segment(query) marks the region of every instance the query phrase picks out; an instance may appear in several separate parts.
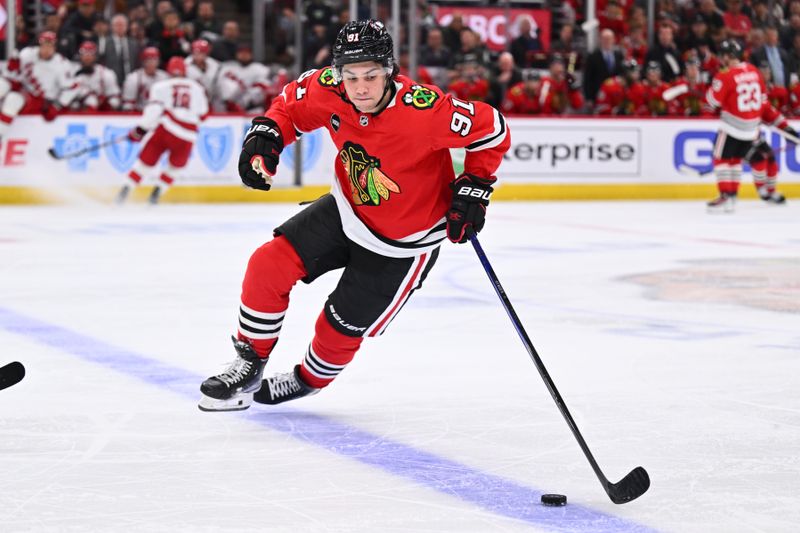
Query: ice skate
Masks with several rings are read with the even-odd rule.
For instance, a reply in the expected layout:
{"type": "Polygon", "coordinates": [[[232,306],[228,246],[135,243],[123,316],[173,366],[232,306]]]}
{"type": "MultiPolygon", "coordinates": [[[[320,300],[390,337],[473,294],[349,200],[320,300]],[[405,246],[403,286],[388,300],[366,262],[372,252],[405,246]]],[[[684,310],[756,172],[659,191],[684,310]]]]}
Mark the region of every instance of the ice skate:
{"type": "Polygon", "coordinates": [[[254,393],[261,387],[263,371],[268,359],[261,359],[249,343],[232,338],[237,357],[223,373],[209,378],[203,382],[200,388],[203,395],[198,406],[201,411],[229,411],[246,409],[251,405],[254,393]]]}
{"type": "Polygon", "coordinates": [[[707,211],[710,213],[733,213],[735,209],[736,196],[728,193],[721,193],[719,197],[707,203],[707,211]]]}
{"type": "Polygon", "coordinates": [[[300,365],[296,365],[292,372],[276,374],[263,380],[260,390],[254,394],[253,400],[258,403],[269,404],[273,405],[315,394],[321,389],[314,388],[306,384],[299,375],[300,365]]]}
{"type": "Polygon", "coordinates": [[[160,186],[156,185],[150,195],[147,202],[151,205],[157,205],[163,192],[160,186]]]}
{"type": "Polygon", "coordinates": [[[759,187],[758,190],[759,197],[764,201],[768,203],[779,204],[785,204],[786,200],[784,195],[780,193],[775,190],[770,191],[765,187],[759,187]]]}
{"type": "Polygon", "coordinates": [[[131,189],[131,185],[124,185],[120,190],[117,195],[115,199],[115,204],[119,205],[123,204],[127,199],[130,193],[131,189]]]}

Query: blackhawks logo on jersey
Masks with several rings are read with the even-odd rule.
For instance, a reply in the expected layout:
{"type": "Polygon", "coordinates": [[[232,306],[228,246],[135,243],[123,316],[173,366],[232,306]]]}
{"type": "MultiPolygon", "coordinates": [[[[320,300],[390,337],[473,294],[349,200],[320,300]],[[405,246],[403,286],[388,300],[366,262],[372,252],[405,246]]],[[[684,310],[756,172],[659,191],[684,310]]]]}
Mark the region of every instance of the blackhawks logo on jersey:
{"type": "Polygon", "coordinates": [[[402,98],[403,103],[417,109],[428,109],[432,108],[439,95],[433,90],[423,86],[417,85],[412,85],[409,92],[405,93],[402,98]]]}
{"type": "Polygon", "coordinates": [[[339,154],[350,181],[352,197],[355,205],[380,205],[381,200],[389,200],[390,193],[400,193],[400,187],[380,170],[380,160],[369,155],[363,147],[347,141],[339,154]]]}
{"type": "Polygon", "coordinates": [[[329,87],[338,85],[334,77],[333,71],[332,71],[331,67],[326,67],[319,76],[318,81],[321,85],[325,87],[329,87]]]}

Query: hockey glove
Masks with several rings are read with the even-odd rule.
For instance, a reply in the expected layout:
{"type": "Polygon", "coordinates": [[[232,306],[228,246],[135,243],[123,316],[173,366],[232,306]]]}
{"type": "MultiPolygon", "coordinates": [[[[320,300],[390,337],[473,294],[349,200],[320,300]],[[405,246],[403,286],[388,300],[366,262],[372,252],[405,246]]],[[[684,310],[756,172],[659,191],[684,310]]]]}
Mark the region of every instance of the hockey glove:
{"type": "MultiPolygon", "coordinates": [[[[782,129],[788,135],[794,138],[795,139],[800,139],[800,137],[795,129],[788,125],[782,129]]],[[[787,137],[787,142],[788,142],[792,144],[796,144],[793,139],[788,139],[787,137]]]]}
{"type": "Polygon", "coordinates": [[[467,173],[463,173],[450,184],[453,194],[450,208],[447,214],[447,236],[453,243],[465,243],[469,236],[467,229],[471,229],[476,233],[480,232],[484,225],[486,209],[489,203],[490,196],[493,191],[492,185],[496,180],[495,176],[484,178],[467,173]]]}
{"type": "Polygon", "coordinates": [[[53,121],[58,115],[61,108],[56,102],[49,101],[45,101],[42,106],[41,113],[44,119],[49,122],[53,121]]]}
{"type": "Polygon", "coordinates": [[[581,85],[580,83],[572,73],[567,73],[565,78],[569,91],[576,91],[580,89],[581,85]]]}
{"type": "Polygon", "coordinates": [[[246,134],[239,160],[238,167],[240,177],[243,183],[249,187],[266,191],[270,189],[272,180],[271,179],[275,174],[279,160],[279,156],[283,148],[283,139],[277,124],[271,119],[263,116],[254,118],[250,129],[246,134]]]}
{"type": "Polygon", "coordinates": [[[131,129],[128,133],[128,139],[132,142],[137,143],[135,142],[140,142],[147,132],[148,131],[140,126],[136,126],[138,127],[131,129]]]}

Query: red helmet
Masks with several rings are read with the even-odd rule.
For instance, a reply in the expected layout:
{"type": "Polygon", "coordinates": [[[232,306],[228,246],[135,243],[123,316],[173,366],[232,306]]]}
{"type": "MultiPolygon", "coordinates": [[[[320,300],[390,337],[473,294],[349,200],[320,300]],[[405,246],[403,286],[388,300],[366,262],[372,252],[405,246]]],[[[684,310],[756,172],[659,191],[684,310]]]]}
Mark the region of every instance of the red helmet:
{"type": "Polygon", "coordinates": [[[174,56],[169,59],[166,65],[166,70],[170,75],[179,76],[186,76],[186,68],[184,58],[179,56],[174,56]]]}
{"type": "Polygon", "coordinates": [[[96,55],[98,51],[98,47],[94,42],[90,41],[84,41],[79,48],[79,55],[90,55],[88,54],[96,55]]]}
{"type": "Polygon", "coordinates": [[[56,33],[51,31],[44,31],[39,35],[38,42],[40,45],[44,43],[48,43],[55,44],[57,40],[56,33]]]}
{"type": "Polygon", "coordinates": [[[204,39],[198,39],[192,42],[191,49],[192,53],[200,53],[209,54],[211,49],[210,43],[204,39]]]}
{"type": "Polygon", "coordinates": [[[151,59],[160,60],[160,53],[158,48],[150,46],[143,49],[141,53],[141,60],[143,61],[151,59]]]}

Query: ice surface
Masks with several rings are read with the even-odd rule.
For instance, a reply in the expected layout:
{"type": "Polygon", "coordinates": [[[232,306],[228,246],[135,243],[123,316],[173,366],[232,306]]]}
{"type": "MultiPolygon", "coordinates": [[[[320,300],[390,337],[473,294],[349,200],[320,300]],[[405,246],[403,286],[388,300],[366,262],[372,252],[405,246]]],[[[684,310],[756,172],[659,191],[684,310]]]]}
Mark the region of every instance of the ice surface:
{"type": "MultiPolygon", "coordinates": [[[[0,364],[21,360],[29,370],[24,382],[0,392],[0,531],[259,531],[410,532],[561,531],[790,532],[800,521],[800,208],[792,200],[784,207],[742,201],[735,216],[707,216],[701,202],[493,203],[481,241],[533,341],[602,468],[613,482],[640,464],[650,472],[652,489],[637,501],[617,507],[605,495],[519,341],[470,245],[445,245],[438,265],[382,338],[370,340],[334,385],[316,396],[276,408],[258,405],[243,413],[203,413],[196,409],[199,382],[234,357],[228,336],[234,331],[241,279],[249,254],[270,236],[272,227],[299,209],[294,205],[7,207],[0,210],[0,364]],[[544,508],[538,501],[542,492],[566,493],[570,503],[566,508],[544,508]]],[[[269,371],[286,371],[301,359],[321,305],[338,278],[334,272],[310,286],[297,286],[269,371]]]]}

